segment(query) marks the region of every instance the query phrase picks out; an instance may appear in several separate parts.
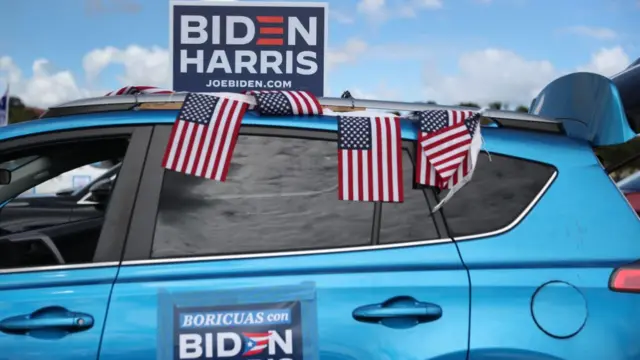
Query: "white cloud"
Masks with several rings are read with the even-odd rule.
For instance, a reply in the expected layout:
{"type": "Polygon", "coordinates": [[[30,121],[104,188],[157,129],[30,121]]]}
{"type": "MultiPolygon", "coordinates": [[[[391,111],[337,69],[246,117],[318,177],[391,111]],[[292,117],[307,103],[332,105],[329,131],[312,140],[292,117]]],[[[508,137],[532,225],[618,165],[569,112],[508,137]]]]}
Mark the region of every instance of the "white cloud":
{"type": "Polygon", "coordinates": [[[402,95],[400,91],[396,88],[391,87],[385,82],[380,82],[376,88],[367,90],[363,90],[357,86],[353,88],[350,92],[353,97],[357,99],[381,99],[393,101],[398,101],[402,99],[402,95]]]}
{"type": "Polygon", "coordinates": [[[442,8],[443,4],[442,0],[398,0],[391,4],[387,4],[385,0],[360,0],[357,6],[357,11],[365,15],[371,23],[378,24],[392,18],[409,18],[416,17],[419,10],[436,10],[442,8]]]}
{"type": "Polygon", "coordinates": [[[85,55],[82,61],[86,84],[80,84],[72,72],[65,70],[55,70],[50,62],[45,59],[37,59],[32,66],[32,72],[31,76],[26,76],[9,56],[0,57],[0,77],[8,78],[11,88],[11,93],[19,97],[29,106],[46,107],[83,97],[100,96],[113,89],[104,89],[96,85],[98,79],[105,69],[115,65],[123,69],[117,77],[120,86],[133,85],[147,85],[165,87],[169,84],[170,76],[169,55],[167,49],[156,47],[146,48],[135,45],[122,49],[107,47],[94,50],[85,55]]]}
{"type": "Polygon", "coordinates": [[[357,5],[357,11],[370,15],[378,13],[385,8],[385,0],[361,0],[357,5]]]}
{"type": "Polygon", "coordinates": [[[471,101],[483,105],[493,101],[499,101],[517,106],[521,104],[528,105],[544,86],[556,78],[572,71],[587,71],[609,76],[625,68],[629,63],[629,57],[620,46],[600,50],[593,54],[589,62],[574,69],[564,70],[555,68],[551,62],[544,60],[534,60],[526,59],[511,51],[500,49],[488,49],[467,53],[460,57],[458,64],[458,74],[447,76],[440,75],[434,67],[426,67],[423,74],[424,90],[424,100],[434,100],[440,103],[453,104],[465,101],[471,101]]]}
{"type": "Polygon", "coordinates": [[[342,47],[338,48],[330,49],[327,54],[327,69],[330,70],[334,69],[337,65],[355,62],[368,48],[368,44],[362,40],[358,38],[349,38],[346,42],[342,47]]]}
{"type": "Polygon", "coordinates": [[[607,76],[611,76],[621,71],[631,63],[630,59],[622,47],[618,46],[611,48],[603,48],[601,49],[591,56],[591,60],[588,64],[578,67],[577,71],[584,71],[598,73],[607,76]]]}
{"type": "MultiPolygon", "coordinates": [[[[570,69],[558,69],[549,61],[542,59],[527,59],[512,51],[492,48],[470,52],[462,55],[458,61],[456,74],[444,75],[434,66],[425,65],[422,77],[423,94],[418,100],[434,100],[440,103],[456,103],[464,101],[471,101],[483,104],[494,101],[502,101],[512,105],[529,104],[532,98],[550,81],[570,71],[588,71],[610,76],[624,69],[631,61],[622,47],[616,46],[598,50],[581,65],[570,69]]],[[[45,107],[58,103],[88,96],[100,96],[110,90],[97,85],[103,83],[100,79],[107,69],[115,68],[120,75],[115,76],[120,85],[151,85],[163,87],[168,85],[170,76],[169,55],[167,49],[156,47],[148,48],[132,45],[125,48],[106,47],[93,50],[86,54],[82,60],[81,83],[71,71],[54,69],[47,59],[34,60],[31,74],[25,74],[9,56],[0,57],[0,77],[7,77],[11,83],[12,93],[20,97],[28,105],[45,107]]],[[[380,45],[372,46],[361,39],[353,37],[347,40],[341,47],[332,49],[328,52],[327,64],[329,70],[342,65],[355,63],[361,58],[385,58],[392,61],[408,56],[417,58],[428,63],[428,54],[401,51],[403,44],[386,49],[386,54],[380,45]]],[[[362,90],[355,84],[347,84],[356,98],[370,98],[399,99],[404,95],[399,88],[393,88],[383,82],[376,88],[362,90]]]]}
{"type": "Polygon", "coordinates": [[[351,16],[346,14],[346,13],[332,9],[329,13],[329,17],[335,20],[336,22],[344,24],[350,24],[354,23],[354,18],[351,16]]]}
{"type": "Polygon", "coordinates": [[[418,8],[427,9],[439,9],[443,7],[443,5],[442,0],[414,0],[412,4],[418,8]]]}
{"type": "Polygon", "coordinates": [[[608,40],[613,39],[617,37],[617,33],[613,30],[608,28],[600,27],[578,26],[573,26],[562,29],[566,32],[571,33],[576,35],[585,36],[601,40],[608,40]]]}
{"type": "Polygon", "coordinates": [[[74,76],[69,70],[57,71],[53,69],[49,61],[45,59],[39,59],[35,60],[32,66],[32,73],[30,77],[26,77],[9,56],[0,57],[0,72],[5,74],[10,83],[11,89],[11,94],[18,96],[29,106],[46,107],[62,102],[84,97],[96,96],[102,92],[97,90],[93,91],[83,88],[78,85],[74,76]]]}
{"type": "Polygon", "coordinates": [[[85,72],[89,81],[93,81],[108,67],[114,65],[124,67],[124,73],[118,77],[119,82],[124,85],[145,85],[165,87],[170,83],[170,66],[169,53],[167,49],[158,47],[144,48],[136,45],[132,45],[124,49],[109,47],[94,50],[84,56],[82,63],[85,72]]]}

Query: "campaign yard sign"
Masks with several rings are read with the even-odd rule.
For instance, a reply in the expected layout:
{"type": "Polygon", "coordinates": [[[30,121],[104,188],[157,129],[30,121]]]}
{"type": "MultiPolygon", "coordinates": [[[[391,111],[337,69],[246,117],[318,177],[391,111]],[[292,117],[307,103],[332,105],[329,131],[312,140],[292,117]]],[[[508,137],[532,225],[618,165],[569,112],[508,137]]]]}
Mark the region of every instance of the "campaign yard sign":
{"type": "Polygon", "coordinates": [[[284,3],[262,2],[229,2],[172,0],[170,7],[170,48],[172,68],[172,87],[174,91],[201,92],[239,92],[247,90],[306,90],[319,97],[325,94],[325,63],[328,23],[328,7],[327,3],[291,2],[284,3]]]}
{"type": "Polygon", "coordinates": [[[314,282],[303,282],[298,284],[262,286],[253,286],[242,288],[225,288],[221,289],[201,288],[194,291],[183,290],[169,291],[162,289],[158,292],[157,360],[211,359],[216,360],[319,360],[317,316],[317,294],[314,282]]]}
{"type": "Polygon", "coordinates": [[[174,342],[174,359],[211,359],[244,360],[250,359],[261,360],[303,360],[302,343],[301,310],[299,301],[278,303],[191,308],[174,310],[174,323],[176,327],[174,342]]]}

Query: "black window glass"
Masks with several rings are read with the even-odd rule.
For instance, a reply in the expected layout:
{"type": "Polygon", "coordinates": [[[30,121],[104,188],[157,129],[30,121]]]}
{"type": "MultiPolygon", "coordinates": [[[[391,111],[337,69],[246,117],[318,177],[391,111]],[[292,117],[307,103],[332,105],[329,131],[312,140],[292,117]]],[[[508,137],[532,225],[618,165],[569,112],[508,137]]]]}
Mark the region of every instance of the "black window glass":
{"type": "Polygon", "coordinates": [[[412,160],[407,151],[403,151],[403,165],[404,199],[404,203],[383,203],[382,208],[382,212],[380,234],[380,243],[383,244],[435,239],[440,238],[433,219],[430,215],[430,208],[424,191],[429,191],[431,190],[412,189],[414,176],[414,167],[412,160]]]}
{"type": "Polygon", "coordinates": [[[238,139],[226,182],[218,182],[170,171],[165,171],[158,211],[152,249],[152,258],[166,257],[271,252],[344,247],[367,245],[371,241],[374,207],[374,203],[338,201],[337,188],[337,145],[334,141],[241,135],[238,139]]]}
{"type": "Polygon", "coordinates": [[[47,146],[3,154],[0,160],[3,164],[13,164],[11,182],[0,187],[0,201],[10,200],[0,208],[0,269],[91,263],[94,257],[110,198],[110,191],[116,183],[105,183],[100,192],[94,193],[88,190],[106,170],[93,167],[98,162],[119,163],[123,158],[128,147],[128,138],[83,141],[47,146]],[[78,185],[78,177],[84,180],[78,185]]]}
{"type": "MultiPolygon", "coordinates": [[[[486,153],[481,152],[471,181],[459,191],[444,205],[443,210],[449,229],[454,237],[486,233],[504,228],[513,222],[526,208],[542,190],[555,171],[553,167],[543,164],[512,157],[498,155],[493,153],[489,157],[486,153]]],[[[445,196],[447,192],[442,192],[440,198],[445,196]]]]}

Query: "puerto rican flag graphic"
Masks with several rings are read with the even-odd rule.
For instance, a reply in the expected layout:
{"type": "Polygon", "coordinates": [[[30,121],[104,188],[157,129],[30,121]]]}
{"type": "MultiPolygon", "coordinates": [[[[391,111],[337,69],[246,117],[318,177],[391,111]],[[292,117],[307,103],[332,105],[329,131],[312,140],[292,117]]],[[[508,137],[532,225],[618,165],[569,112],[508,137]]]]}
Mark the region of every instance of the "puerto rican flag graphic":
{"type": "Polygon", "coordinates": [[[259,333],[249,333],[243,332],[244,342],[244,349],[243,356],[251,356],[262,353],[265,348],[267,347],[270,334],[269,332],[259,333]]]}

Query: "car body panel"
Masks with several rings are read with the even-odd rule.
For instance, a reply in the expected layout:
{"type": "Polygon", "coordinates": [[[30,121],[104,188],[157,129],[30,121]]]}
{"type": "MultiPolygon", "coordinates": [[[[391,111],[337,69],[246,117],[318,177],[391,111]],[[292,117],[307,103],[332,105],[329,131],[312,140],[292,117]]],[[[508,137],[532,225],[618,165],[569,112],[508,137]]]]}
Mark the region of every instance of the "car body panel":
{"type": "Polygon", "coordinates": [[[10,141],[0,141],[0,149],[7,151],[53,142],[104,136],[129,137],[129,144],[123,163],[124,172],[115,186],[106,214],[96,218],[90,216],[78,221],[73,221],[73,211],[69,222],[3,237],[0,242],[0,297],[0,359],[35,358],[62,359],[89,359],[98,357],[102,334],[112,288],[118,272],[127,226],[133,206],[133,198],[136,194],[147,148],[151,135],[151,127],[120,127],[101,131],[83,130],[67,132],[58,132],[10,141]],[[29,257],[34,244],[43,245],[38,250],[47,250],[58,255],[68,253],[69,257],[54,259],[54,264],[38,264],[39,256],[25,264],[12,264],[20,258],[11,255],[20,248],[13,247],[14,243],[20,241],[32,247],[20,256],[29,257]],[[79,318],[67,312],[84,314],[82,324],[76,322],[79,318]],[[22,332],[11,332],[11,326],[20,328],[22,332]]]}
{"type": "Polygon", "coordinates": [[[0,284],[0,293],[3,299],[0,305],[0,314],[25,315],[42,308],[54,305],[62,306],[71,311],[89,314],[95,319],[93,327],[85,331],[72,334],[66,334],[60,331],[47,331],[39,336],[43,337],[7,334],[0,332],[0,358],[6,359],[25,358],[44,358],[52,360],[83,360],[97,357],[112,284],[116,276],[118,269],[117,263],[115,266],[91,269],[83,269],[7,274],[3,274],[0,284]]]}
{"type": "Polygon", "coordinates": [[[317,342],[321,359],[371,359],[444,358],[452,360],[465,359],[467,346],[468,294],[468,279],[453,243],[437,244],[394,249],[251,259],[245,259],[123,266],[114,287],[101,355],[102,360],[121,359],[125,357],[153,359],[156,355],[159,333],[170,329],[158,329],[158,317],[167,315],[158,310],[159,295],[162,291],[178,293],[192,291],[202,291],[203,298],[210,291],[232,291],[244,288],[255,288],[256,292],[267,291],[269,287],[307,282],[314,282],[317,296],[318,335],[317,342]],[[353,319],[352,312],[360,306],[379,303],[399,295],[411,296],[418,300],[441,305],[443,312],[442,318],[406,329],[393,329],[377,324],[360,323],[353,319]]]}
{"type": "Polygon", "coordinates": [[[640,337],[640,329],[627,325],[628,319],[640,317],[640,296],[612,292],[608,287],[609,277],[615,268],[636,261],[640,256],[640,223],[636,214],[626,206],[623,196],[603,170],[587,143],[560,138],[545,137],[544,142],[534,134],[521,134],[501,130],[501,136],[495,138],[484,132],[488,152],[507,153],[530,160],[551,163],[557,168],[557,176],[544,194],[521,222],[507,232],[474,239],[456,238],[461,255],[469,271],[472,285],[472,299],[470,353],[470,360],[484,359],[519,358],[519,353],[534,350],[539,353],[529,358],[574,359],[640,359],[640,344],[630,339],[640,337]],[[539,327],[532,313],[536,294],[548,281],[558,281],[574,286],[582,295],[586,304],[585,324],[576,335],[563,340],[545,333],[544,329],[563,326],[567,321],[569,309],[580,307],[579,303],[564,304],[555,310],[546,310],[556,318],[539,327]],[[523,146],[537,140],[544,146],[523,146]],[[596,196],[593,189],[599,189],[596,196]]]}
{"type": "MultiPolygon", "coordinates": [[[[138,247],[126,248],[124,258],[131,259],[129,252],[139,251],[143,256],[143,260],[124,260],[114,287],[103,343],[101,359],[114,359],[126,356],[124,350],[135,346],[135,355],[140,358],[150,358],[160,354],[164,346],[170,346],[172,341],[160,336],[174,331],[159,319],[172,315],[173,307],[160,307],[162,293],[178,296],[195,292],[191,297],[201,299],[201,306],[215,304],[216,297],[237,297],[236,292],[249,288],[255,295],[276,296],[278,287],[307,283],[313,284],[317,309],[317,337],[312,332],[305,335],[316,345],[320,358],[335,359],[437,358],[466,359],[469,288],[468,277],[454,243],[445,238],[406,244],[402,243],[376,247],[370,245],[347,249],[343,248],[242,255],[159,260],[146,261],[150,251],[143,246],[150,237],[148,224],[155,224],[155,209],[150,209],[162,183],[163,171],[160,165],[162,153],[171,129],[164,126],[156,128],[145,166],[144,187],[139,194],[134,214],[143,213],[147,215],[135,216],[128,237],[137,241],[138,247]],[[404,330],[356,321],[352,312],[362,306],[378,304],[399,296],[410,296],[418,301],[432,303],[441,307],[444,315],[435,321],[410,326],[404,330]],[[145,338],[129,347],[134,335],[145,338]],[[147,236],[137,236],[141,230],[147,236]]],[[[323,120],[323,124],[335,126],[335,122],[323,120]]],[[[274,129],[270,136],[278,136],[274,129]]]]}
{"type": "Polygon", "coordinates": [[[561,76],[548,84],[533,101],[529,111],[534,114],[563,120],[563,126],[568,136],[585,140],[595,146],[603,146],[621,144],[630,140],[636,136],[626,115],[620,92],[612,79],[599,74],[584,72],[577,72],[561,76]],[[566,94],[572,94],[569,101],[566,94]]]}

